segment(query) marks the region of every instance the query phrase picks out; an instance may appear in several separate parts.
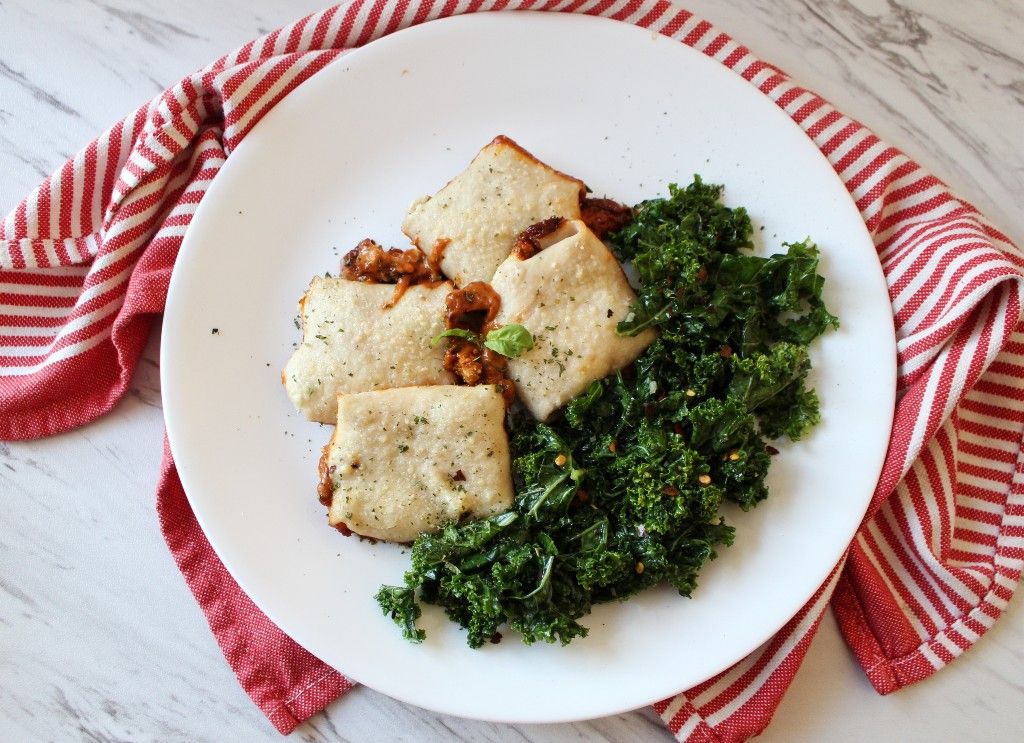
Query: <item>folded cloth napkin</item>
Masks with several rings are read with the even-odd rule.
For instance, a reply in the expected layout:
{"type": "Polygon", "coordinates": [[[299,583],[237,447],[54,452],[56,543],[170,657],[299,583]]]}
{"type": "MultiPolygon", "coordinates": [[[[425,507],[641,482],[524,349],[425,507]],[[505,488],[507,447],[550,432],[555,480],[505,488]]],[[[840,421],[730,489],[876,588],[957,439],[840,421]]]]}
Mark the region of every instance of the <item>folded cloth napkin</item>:
{"type": "MultiPolygon", "coordinates": [[[[764,730],[802,661],[827,605],[832,604],[844,636],[876,689],[885,694],[933,674],[968,648],[997,620],[1019,581],[1024,555],[1024,471],[1024,334],[1020,333],[1024,263],[1021,253],[979,213],[901,153],[703,20],[663,0],[563,0],[541,4],[534,0],[355,0],[319,12],[246,45],[176,84],[102,135],[28,196],[0,227],[0,439],[38,438],[86,423],[108,411],[124,393],[153,321],[163,309],[171,268],[193,212],[222,164],[254,124],[287,93],[345,51],[405,27],[464,12],[534,9],[599,15],[642,26],[695,48],[744,77],[792,117],[828,158],[862,213],[887,278],[898,345],[898,398],[888,455],[867,516],[845,558],[799,613],[765,645],[722,674],[654,706],[679,741],[742,741],[764,730]]],[[[157,498],[160,522],[169,547],[241,684],[283,734],[351,688],[353,683],[303,650],[262,614],[227,573],[194,519],[167,448],[157,498]]]]}

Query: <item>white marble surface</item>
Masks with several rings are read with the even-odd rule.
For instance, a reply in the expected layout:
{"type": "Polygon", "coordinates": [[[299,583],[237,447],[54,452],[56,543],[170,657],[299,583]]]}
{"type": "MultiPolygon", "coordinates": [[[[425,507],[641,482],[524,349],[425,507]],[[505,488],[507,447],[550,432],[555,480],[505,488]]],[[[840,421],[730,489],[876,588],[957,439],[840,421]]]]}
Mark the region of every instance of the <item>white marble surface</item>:
{"type": "MultiPolygon", "coordinates": [[[[0,741],[69,740],[275,740],[279,736],[238,687],[162,542],[152,504],[163,430],[154,338],[136,374],[131,392],[109,417],[80,430],[42,441],[0,445],[0,741]]],[[[989,215],[1020,244],[1024,236],[1024,7],[1020,0],[692,0],[688,5],[924,163],[989,215]]],[[[0,0],[0,212],[13,208],[24,193],[107,126],[157,91],[230,48],[319,6],[310,0],[283,3],[270,0],[0,0]]],[[[927,681],[885,698],[874,695],[828,617],[801,672],[762,741],[981,740],[1019,736],[1024,727],[1024,615],[1018,598],[1000,622],[964,658],[927,681]]],[[[306,741],[365,740],[670,740],[662,724],[648,710],[572,725],[504,726],[435,715],[359,688],[299,728],[295,736],[306,741]]]]}

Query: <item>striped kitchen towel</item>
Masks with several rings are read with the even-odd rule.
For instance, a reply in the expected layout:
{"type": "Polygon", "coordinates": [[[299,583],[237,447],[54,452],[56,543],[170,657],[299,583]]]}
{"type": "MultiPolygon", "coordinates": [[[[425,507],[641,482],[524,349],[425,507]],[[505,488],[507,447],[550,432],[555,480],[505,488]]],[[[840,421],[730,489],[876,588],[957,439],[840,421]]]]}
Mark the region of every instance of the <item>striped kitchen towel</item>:
{"type": "MultiPolygon", "coordinates": [[[[31,193],[0,225],[0,439],[41,437],[89,422],[109,410],[125,391],[149,330],[163,309],[171,268],[194,211],[222,164],[255,123],[280,99],[343,52],[405,27],[464,12],[527,9],[599,15],[642,26],[695,48],[741,75],[792,117],[828,158],[861,211],[887,278],[898,344],[898,400],[887,458],[868,514],[846,556],[802,610],[772,640],[722,674],[654,706],[680,741],[742,741],[764,729],[800,665],[827,605],[832,604],[847,641],[876,689],[885,694],[933,674],[968,648],[997,620],[1019,581],[1024,553],[1022,438],[1024,431],[1024,334],[1020,333],[1024,259],[1016,248],[978,212],[914,162],[706,22],[663,0],[355,0],[324,10],[248,44],[184,79],[114,126],[31,193]]],[[[279,730],[286,733],[353,685],[298,646],[259,612],[219,562],[194,519],[166,449],[157,507],[167,542],[241,683],[279,730]]]]}

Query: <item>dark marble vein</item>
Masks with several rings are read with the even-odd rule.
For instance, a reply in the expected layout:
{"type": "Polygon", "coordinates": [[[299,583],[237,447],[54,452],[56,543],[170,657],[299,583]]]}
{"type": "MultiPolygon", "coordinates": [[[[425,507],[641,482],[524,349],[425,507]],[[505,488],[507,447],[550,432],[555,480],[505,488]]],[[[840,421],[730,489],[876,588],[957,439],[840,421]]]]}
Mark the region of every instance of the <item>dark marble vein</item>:
{"type": "Polygon", "coordinates": [[[82,116],[79,112],[56,97],[30,81],[25,74],[10,67],[7,63],[0,59],[0,78],[7,80],[26,91],[36,100],[66,115],[77,117],[82,116]]]}

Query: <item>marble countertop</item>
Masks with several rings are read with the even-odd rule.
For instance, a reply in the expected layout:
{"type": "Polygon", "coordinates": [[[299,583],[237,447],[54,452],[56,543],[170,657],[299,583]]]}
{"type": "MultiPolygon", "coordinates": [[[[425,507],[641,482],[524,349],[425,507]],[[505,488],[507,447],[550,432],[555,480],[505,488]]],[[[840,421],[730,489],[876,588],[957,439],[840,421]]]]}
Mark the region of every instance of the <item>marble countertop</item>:
{"type": "MultiPolygon", "coordinates": [[[[276,740],[280,737],[239,687],[166,549],[157,526],[153,497],[161,451],[162,421],[155,336],[139,365],[130,392],[110,415],[82,429],[41,441],[0,445],[0,740],[276,740]]],[[[923,163],[988,215],[1020,245],[1024,241],[1024,6],[1016,0],[735,0],[692,0],[686,4],[923,163]]],[[[320,6],[311,0],[280,3],[269,0],[0,0],[0,211],[6,213],[39,181],[124,113],[228,49],[320,6]]],[[[874,694],[828,616],[803,667],[762,741],[989,740],[1024,726],[1024,608],[1017,598],[993,630],[960,660],[930,679],[886,698],[874,694]]],[[[405,739],[486,741],[671,740],[661,722],[648,710],[569,725],[499,725],[436,715],[360,687],[300,727],[294,736],[305,741],[405,739]]]]}

